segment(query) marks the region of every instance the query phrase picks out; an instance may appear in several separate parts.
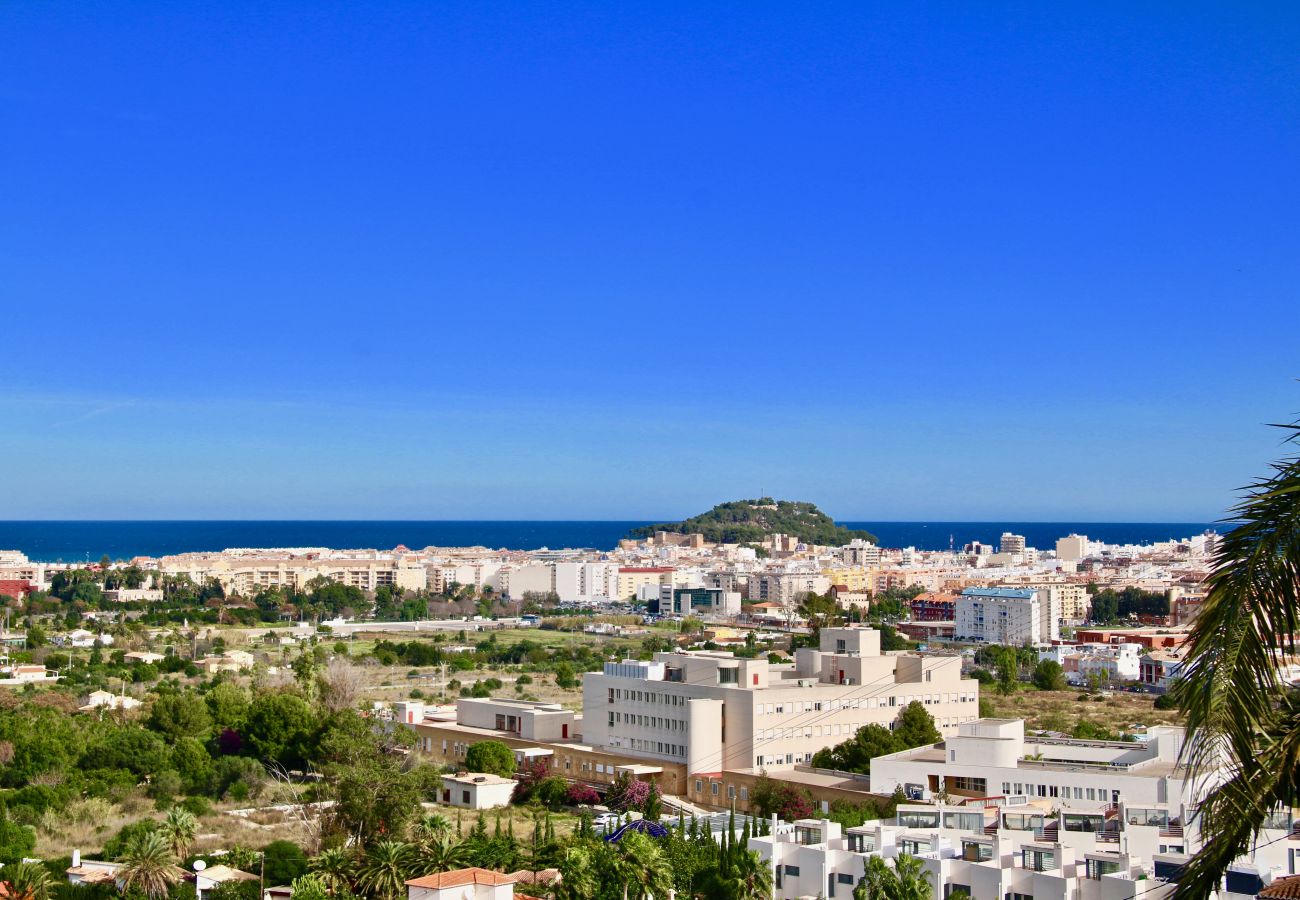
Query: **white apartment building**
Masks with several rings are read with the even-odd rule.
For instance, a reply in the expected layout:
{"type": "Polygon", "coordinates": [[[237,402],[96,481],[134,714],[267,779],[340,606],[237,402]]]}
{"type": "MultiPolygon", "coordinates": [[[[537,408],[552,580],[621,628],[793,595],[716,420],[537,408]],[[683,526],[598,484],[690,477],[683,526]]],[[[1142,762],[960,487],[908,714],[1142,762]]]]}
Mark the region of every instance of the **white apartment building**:
{"type": "Polygon", "coordinates": [[[955,639],[1013,646],[1045,644],[1059,638],[1059,599],[1051,592],[1043,592],[1029,588],[979,587],[965,589],[956,601],[954,633],[955,639]]]}
{"type": "Polygon", "coordinates": [[[881,565],[882,551],[880,547],[862,539],[855,539],[839,550],[839,556],[847,566],[874,567],[881,565]]]}
{"type": "Polygon", "coordinates": [[[959,657],[899,653],[881,654],[879,632],[871,628],[823,628],[819,649],[800,648],[794,665],[775,666],[764,659],[738,659],[728,652],[665,652],[648,661],[625,660],[584,676],[583,740],[594,748],[633,757],[685,763],[690,774],[737,769],[780,769],[809,761],[815,752],[848,739],[861,727],[873,723],[892,727],[903,707],[914,700],[925,704],[941,733],[949,734],[978,715],[978,682],[961,677],[959,657]]]}
{"type": "Polygon", "coordinates": [[[831,578],[817,572],[805,573],[787,573],[760,573],[751,575],[748,582],[750,602],[774,602],[789,606],[795,605],[805,596],[810,593],[823,594],[830,590],[831,578]]]}
{"type": "Polygon", "coordinates": [[[511,599],[522,599],[527,593],[556,594],[561,603],[582,605],[607,602],[619,599],[619,566],[613,563],[595,562],[544,562],[519,566],[502,575],[501,587],[511,599]]]}
{"type": "Polygon", "coordinates": [[[1006,554],[1023,554],[1026,549],[1026,539],[1023,535],[1019,535],[1008,532],[1004,532],[1000,537],[999,546],[999,553],[1006,554]]]}
{"type": "MultiPolygon", "coordinates": [[[[942,742],[873,760],[872,790],[889,793],[897,785],[911,796],[940,801],[900,805],[893,821],[846,829],[826,820],[802,820],[749,843],[775,867],[779,897],[847,896],[872,854],[892,859],[904,852],[920,858],[937,899],[963,889],[975,900],[1004,900],[1008,897],[1041,900],[1124,900],[1149,895],[1152,900],[1169,895],[1181,869],[1201,845],[1192,813],[1214,781],[1195,783],[1177,763],[1183,735],[1180,728],[1153,728],[1145,744],[1026,738],[1021,720],[982,720],[962,725],[958,735],[942,742]]],[[[1254,853],[1232,865],[1219,900],[1247,900],[1272,880],[1298,872],[1300,839],[1291,810],[1279,810],[1257,843],[1254,853]]]]}

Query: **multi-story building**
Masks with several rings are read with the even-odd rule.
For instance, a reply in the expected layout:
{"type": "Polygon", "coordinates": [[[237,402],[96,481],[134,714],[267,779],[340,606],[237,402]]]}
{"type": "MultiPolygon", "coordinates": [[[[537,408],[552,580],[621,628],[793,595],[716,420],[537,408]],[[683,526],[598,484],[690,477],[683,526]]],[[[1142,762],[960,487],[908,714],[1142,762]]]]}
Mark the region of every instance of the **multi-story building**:
{"type": "Polygon", "coordinates": [[[617,579],[617,597],[624,600],[637,595],[642,587],[655,587],[665,584],[672,585],[675,568],[662,566],[627,566],[619,568],[617,579]]]}
{"type": "Polygon", "coordinates": [[[1028,588],[966,588],[957,598],[954,632],[956,639],[1014,646],[1045,644],[1059,638],[1059,608],[1051,594],[1028,588]]]}
{"type": "Polygon", "coordinates": [[[960,657],[880,653],[880,632],[870,628],[825,628],[821,632],[819,649],[800,648],[794,666],[770,664],[766,659],[738,659],[728,652],[670,652],[656,654],[652,661],[625,660],[584,676],[583,739],[592,747],[637,758],[684,762],[689,773],[709,773],[738,768],[780,768],[806,762],[819,750],[844,741],[868,723],[892,726],[903,707],[914,700],[924,703],[942,733],[949,733],[978,715],[978,682],[960,677],[960,657]]]}
{"type": "Polygon", "coordinates": [[[729,592],[714,588],[700,587],[686,588],[665,584],[658,587],[658,593],[648,601],[647,610],[650,614],[685,616],[699,615],[712,616],[733,616],[739,613],[741,608],[741,595],[737,592],[729,592]]]}
{"type": "Polygon", "coordinates": [[[1089,541],[1087,537],[1082,535],[1072,534],[1057,540],[1056,545],[1056,556],[1058,560],[1079,561],[1088,557],[1089,541]]]}
{"type": "MultiPolygon", "coordinates": [[[[801,820],[749,843],[775,866],[778,897],[848,896],[872,854],[892,859],[903,853],[919,857],[935,898],[961,890],[976,900],[1032,897],[1036,900],[1122,900],[1149,895],[1152,900],[1166,896],[1201,840],[1193,813],[1218,778],[1194,779],[1178,764],[1183,734],[1178,728],[1153,728],[1143,744],[1025,737],[1021,720],[982,720],[961,726],[958,735],[937,744],[878,758],[872,762],[872,790],[887,793],[896,787],[924,802],[900,804],[893,820],[846,829],[826,820],[801,820]]],[[[1220,898],[1247,900],[1276,878],[1296,873],[1300,858],[1292,810],[1280,809],[1273,816],[1249,855],[1231,865],[1220,898]]]]}
{"type": "Polygon", "coordinates": [[[867,567],[867,568],[879,566],[882,558],[882,549],[878,546],[862,539],[855,539],[839,550],[840,557],[844,563],[850,566],[867,567]]]}
{"type": "Polygon", "coordinates": [[[955,621],[956,597],[952,595],[937,594],[926,592],[912,599],[909,604],[911,620],[915,622],[924,622],[955,621]]]}
{"type": "Polygon", "coordinates": [[[1001,536],[999,544],[999,552],[1005,554],[1023,554],[1026,549],[1026,538],[1022,535],[1018,535],[1008,532],[1004,532],[1001,536]]]}
{"type": "Polygon", "coordinates": [[[512,599],[521,599],[528,594],[555,594],[563,604],[591,604],[620,599],[619,568],[616,564],[599,562],[564,561],[560,562],[538,562],[516,567],[503,574],[502,589],[512,599]]]}
{"type": "Polygon", "coordinates": [[[809,593],[824,594],[830,589],[832,583],[830,578],[820,573],[778,573],[755,574],[750,577],[748,599],[752,602],[772,602],[790,606],[794,605],[809,593]]]}
{"type": "Polygon", "coordinates": [[[314,579],[322,577],[371,592],[384,584],[409,589],[424,589],[428,583],[425,567],[417,561],[379,554],[374,551],[331,551],[323,549],[286,550],[229,551],[219,554],[185,554],[161,558],[160,571],[165,574],[187,576],[199,583],[214,577],[228,593],[248,596],[266,588],[287,587],[302,590],[314,579]]]}

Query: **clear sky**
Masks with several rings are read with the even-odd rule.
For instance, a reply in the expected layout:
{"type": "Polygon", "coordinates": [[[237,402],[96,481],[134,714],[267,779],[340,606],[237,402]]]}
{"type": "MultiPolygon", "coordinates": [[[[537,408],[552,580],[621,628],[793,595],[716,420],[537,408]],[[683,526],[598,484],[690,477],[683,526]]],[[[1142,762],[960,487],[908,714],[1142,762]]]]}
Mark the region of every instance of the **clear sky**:
{"type": "Polygon", "coordinates": [[[725,499],[763,494],[812,500],[840,519],[1210,520],[1283,448],[1268,424],[1300,413],[1300,8],[1293,4],[837,3],[223,3],[9,3],[0,8],[0,422],[0,518],[660,518],[685,516],[725,499]]]}

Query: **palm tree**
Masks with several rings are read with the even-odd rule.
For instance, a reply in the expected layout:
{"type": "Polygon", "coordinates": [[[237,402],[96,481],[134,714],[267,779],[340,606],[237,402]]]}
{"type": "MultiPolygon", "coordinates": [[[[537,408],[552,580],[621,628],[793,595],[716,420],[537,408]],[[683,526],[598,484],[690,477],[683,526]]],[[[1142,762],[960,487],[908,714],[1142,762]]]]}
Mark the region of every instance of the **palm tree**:
{"type": "Polygon", "coordinates": [[[919,858],[908,854],[900,854],[895,860],[892,869],[881,856],[871,856],[866,863],[866,872],[853,891],[854,900],[931,900],[932,886],[919,858]]]}
{"type": "Polygon", "coordinates": [[[376,900],[393,900],[406,892],[405,882],[412,872],[414,853],[411,845],[396,840],[384,840],[376,843],[367,850],[362,859],[358,870],[357,885],[364,894],[376,900]]]}
{"type": "Polygon", "coordinates": [[[470,846],[464,841],[458,839],[448,830],[424,838],[414,845],[412,855],[411,870],[418,875],[444,872],[468,866],[471,860],[470,846]]]}
{"type": "Polygon", "coordinates": [[[158,829],[166,838],[173,854],[179,859],[184,859],[193,845],[198,833],[198,820],[191,812],[179,807],[174,807],[167,814],[158,829]]]}
{"type": "Polygon", "coordinates": [[[667,857],[653,839],[641,833],[629,831],[617,843],[616,867],[624,887],[624,896],[630,900],[642,900],[649,896],[662,900],[668,897],[669,891],[673,886],[672,872],[667,857]]]}
{"type": "Polygon", "coordinates": [[[48,900],[54,883],[47,869],[40,863],[20,862],[4,866],[2,874],[4,886],[7,890],[7,895],[10,900],[48,900]]]}
{"type": "Polygon", "coordinates": [[[353,852],[344,848],[330,848],[323,851],[309,861],[309,870],[321,878],[330,894],[349,890],[356,871],[356,859],[353,852]]]}
{"type": "MultiPolygon", "coordinates": [[[[1300,623],[1300,456],[1275,462],[1273,474],[1252,484],[1233,512],[1234,529],[1220,539],[1206,596],[1191,631],[1181,677],[1173,692],[1185,712],[1187,728],[1184,757],[1194,777],[1207,777],[1222,767],[1226,779],[1210,792],[1199,808],[1202,848],[1185,868],[1176,888],[1176,898],[1203,898],[1219,888],[1223,874],[1234,859],[1250,851],[1267,817],[1278,807],[1300,806],[1300,690],[1282,683],[1278,674],[1279,654],[1296,654],[1300,623]]],[[[1288,443],[1300,443],[1300,422],[1288,426],[1288,443]]]]}
{"type": "Polygon", "coordinates": [[[166,896],[171,886],[181,880],[184,874],[178,865],[167,838],[161,831],[152,831],[138,837],[129,844],[121,860],[122,865],[116,874],[123,893],[135,888],[151,900],[159,900],[166,896]]]}
{"type": "Polygon", "coordinates": [[[772,896],[773,872],[769,864],[757,852],[741,849],[732,860],[730,881],[732,888],[728,895],[736,900],[767,900],[772,896]]]}

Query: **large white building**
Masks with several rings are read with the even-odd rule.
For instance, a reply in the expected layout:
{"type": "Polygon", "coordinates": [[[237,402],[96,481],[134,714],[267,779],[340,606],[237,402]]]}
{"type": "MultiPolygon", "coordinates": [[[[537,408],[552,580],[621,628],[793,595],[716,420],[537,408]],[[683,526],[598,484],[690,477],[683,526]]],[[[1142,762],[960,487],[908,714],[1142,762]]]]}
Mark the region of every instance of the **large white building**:
{"type": "Polygon", "coordinates": [[[629,660],[606,664],[603,672],[584,675],[583,738],[592,747],[635,757],[685,763],[690,774],[718,772],[729,769],[777,769],[807,762],[819,750],[845,741],[867,723],[892,727],[903,707],[914,700],[924,703],[942,734],[952,734],[960,724],[978,717],[978,681],[962,678],[960,657],[880,652],[880,632],[870,628],[823,628],[818,649],[798,649],[795,665],[772,665],[766,658],[743,659],[726,652],[669,652],[656,654],[652,661],[629,660]]]}
{"type": "Polygon", "coordinates": [[[513,599],[521,599],[528,593],[545,594],[554,593],[563,604],[591,604],[619,600],[619,566],[613,563],[593,562],[545,562],[521,566],[502,574],[501,587],[513,599]]]}
{"type": "Polygon", "coordinates": [[[1045,644],[1059,638],[1060,598],[1053,592],[1029,588],[980,587],[965,589],[956,601],[954,633],[955,639],[1013,646],[1045,644]]]}
{"type": "MultiPolygon", "coordinates": [[[[872,764],[872,791],[887,793],[898,787],[921,802],[900,805],[893,820],[846,829],[826,820],[802,820],[749,843],[775,867],[778,897],[848,897],[872,854],[892,859],[904,852],[920,858],[936,899],[963,889],[975,900],[1126,900],[1149,895],[1152,900],[1166,896],[1201,840],[1192,814],[1215,779],[1197,783],[1177,764],[1183,736],[1181,728],[1152,728],[1145,742],[1127,743],[1026,737],[1021,720],[981,720],[966,724],[942,743],[877,758],[872,764]]],[[[1300,842],[1291,809],[1278,811],[1250,855],[1232,865],[1219,900],[1248,900],[1270,881],[1300,871],[1300,842]]]]}

